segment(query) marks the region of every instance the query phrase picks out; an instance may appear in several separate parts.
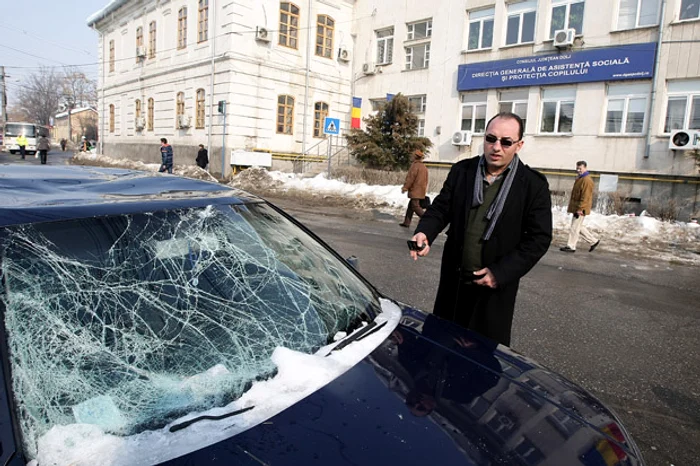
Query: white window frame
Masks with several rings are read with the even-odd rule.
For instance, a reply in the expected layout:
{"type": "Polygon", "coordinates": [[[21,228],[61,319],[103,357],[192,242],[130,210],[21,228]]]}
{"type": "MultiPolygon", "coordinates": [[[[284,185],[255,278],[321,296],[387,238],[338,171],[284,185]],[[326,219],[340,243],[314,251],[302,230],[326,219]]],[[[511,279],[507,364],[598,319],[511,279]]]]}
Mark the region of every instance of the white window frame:
{"type": "Polygon", "coordinates": [[[660,4],[660,0],[653,0],[656,4],[655,16],[652,23],[644,24],[640,24],[642,8],[642,3],[646,0],[618,0],[616,24],[616,30],[620,31],[641,28],[657,26],[659,22],[660,4]],[[622,17],[621,14],[623,6],[623,2],[627,2],[625,1],[636,3],[635,12],[635,18],[634,25],[630,26],[621,26],[620,21],[622,17]]]}
{"type": "Polygon", "coordinates": [[[428,39],[432,37],[432,18],[427,20],[419,21],[407,24],[407,40],[419,40],[428,39]],[[426,24],[426,33],[425,37],[415,37],[416,30],[416,26],[421,25],[426,24]]]}
{"type": "Polygon", "coordinates": [[[603,127],[601,132],[606,135],[618,135],[641,136],[645,135],[648,119],[649,107],[649,98],[651,90],[651,84],[645,84],[617,85],[612,85],[608,86],[606,97],[606,103],[602,120],[603,127]],[[644,115],[641,132],[634,132],[628,131],[627,122],[629,111],[630,100],[639,100],[644,99],[644,115]],[[622,125],[620,132],[607,132],[607,125],[610,101],[623,101],[622,125]],[[625,93],[625,88],[629,89],[625,93]]]}
{"type": "Polygon", "coordinates": [[[679,21],[691,21],[695,20],[700,19],[700,7],[697,14],[696,16],[682,18],[684,8],[683,7],[683,3],[686,2],[691,1],[695,1],[693,0],[681,0],[680,3],[679,17],[679,21]]]}
{"type": "Polygon", "coordinates": [[[495,7],[469,12],[469,18],[467,40],[467,50],[471,51],[484,50],[488,50],[493,48],[493,36],[495,32],[495,7]],[[470,48],[469,38],[471,37],[471,31],[475,24],[479,24],[479,34],[477,47],[473,48],[470,48]],[[489,22],[491,22],[492,33],[491,42],[488,46],[484,46],[483,42],[484,30],[484,25],[489,22]]]}
{"type": "Polygon", "coordinates": [[[554,34],[555,30],[552,28],[553,24],[553,17],[554,9],[562,6],[566,6],[565,23],[562,29],[566,29],[571,28],[570,24],[571,8],[574,4],[584,3],[584,11],[583,13],[584,17],[581,22],[581,31],[576,33],[577,37],[583,34],[583,30],[585,14],[585,0],[552,0],[552,2],[549,17],[549,27],[550,35],[549,39],[551,40],[554,38],[554,34]]]}
{"type": "Polygon", "coordinates": [[[408,101],[411,106],[414,102],[411,101],[417,101],[413,111],[417,114],[421,114],[425,113],[427,105],[427,97],[427,94],[407,96],[408,101]]]}
{"type": "Polygon", "coordinates": [[[425,119],[419,119],[418,122],[417,135],[423,137],[425,136],[425,119]]]}
{"type": "Polygon", "coordinates": [[[545,89],[542,94],[540,109],[540,115],[538,127],[538,133],[542,135],[570,135],[574,133],[574,126],[576,95],[576,88],[564,88],[566,89],[550,90],[545,89]],[[570,131],[559,131],[562,104],[573,104],[573,111],[570,131]],[[543,122],[545,104],[556,102],[555,111],[555,115],[553,131],[543,131],[543,122]],[[546,92],[551,92],[551,96],[546,96],[546,92]]]}
{"type": "Polygon", "coordinates": [[[461,99],[459,122],[459,129],[470,131],[475,135],[483,135],[485,132],[487,121],[487,94],[483,92],[472,94],[462,94],[461,99]],[[463,128],[462,124],[464,120],[464,109],[469,106],[472,110],[471,124],[470,128],[463,128]],[[476,130],[477,110],[483,110],[484,120],[484,128],[479,131],[476,130]]]}
{"type": "Polygon", "coordinates": [[[387,65],[392,63],[393,57],[394,35],[394,27],[376,30],[375,33],[377,44],[377,65],[387,65]],[[380,57],[380,46],[383,42],[383,56],[380,57]],[[388,33],[388,35],[380,37],[379,34],[384,33],[388,33]]]}
{"type": "Polygon", "coordinates": [[[668,83],[668,93],[666,103],[666,109],[662,123],[662,133],[667,135],[677,129],[700,129],[700,128],[691,128],[690,121],[692,113],[694,99],[698,99],[698,104],[700,107],[700,79],[685,81],[674,81],[668,83]],[[666,124],[668,117],[669,104],[671,100],[681,100],[682,98],[685,102],[685,107],[682,128],[670,128],[666,131],[666,124]]]}
{"type": "Polygon", "coordinates": [[[537,30],[537,0],[530,0],[524,2],[507,5],[508,11],[506,18],[504,44],[506,46],[513,46],[534,43],[537,30]],[[524,16],[530,13],[535,13],[535,21],[532,40],[523,41],[523,32],[524,16]],[[519,32],[517,42],[510,44],[507,43],[508,35],[508,28],[511,18],[516,16],[519,18],[518,23],[519,32]]]}
{"type": "Polygon", "coordinates": [[[430,42],[407,46],[405,46],[406,61],[405,64],[405,70],[425,69],[429,67],[430,57],[430,42]],[[414,49],[418,48],[424,48],[424,53],[423,66],[413,66],[413,57],[414,49]]]}
{"type": "Polygon", "coordinates": [[[382,105],[386,103],[386,98],[375,98],[377,99],[371,98],[373,99],[369,99],[369,100],[371,107],[371,111],[374,112],[378,112],[380,109],[382,105]]]}
{"type": "Polygon", "coordinates": [[[507,111],[517,114],[524,122],[524,133],[527,125],[527,115],[529,107],[528,91],[526,90],[521,92],[526,95],[523,97],[513,98],[509,96],[522,93],[519,91],[504,91],[499,94],[498,108],[498,112],[507,111]],[[511,110],[506,110],[501,107],[505,104],[511,104],[511,110]],[[517,111],[515,107],[521,107],[524,106],[524,111],[517,111]]]}

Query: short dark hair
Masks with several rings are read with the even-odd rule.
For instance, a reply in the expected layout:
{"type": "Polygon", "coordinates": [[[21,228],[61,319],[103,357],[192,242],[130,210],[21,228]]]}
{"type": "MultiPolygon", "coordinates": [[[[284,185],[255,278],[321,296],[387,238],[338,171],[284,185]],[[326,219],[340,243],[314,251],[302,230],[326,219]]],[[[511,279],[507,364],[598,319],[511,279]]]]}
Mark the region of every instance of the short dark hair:
{"type": "Polygon", "coordinates": [[[162,138],[160,139],[161,143],[166,143],[167,145],[167,140],[166,138],[162,138]]]}
{"type": "Polygon", "coordinates": [[[522,118],[518,115],[514,113],[510,112],[500,112],[493,117],[487,122],[486,129],[491,123],[491,122],[498,118],[515,120],[519,126],[519,140],[522,140],[524,132],[524,124],[522,118]]]}
{"type": "Polygon", "coordinates": [[[203,144],[200,144],[199,146],[200,148],[204,148],[203,144]]]}
{"type": "Polygon", "coordinates": [[[578,161],[576,164],[576,166],[578,166],[582,165],[586,167],[587,167],[587,162],[585,161],[578,161]]]}

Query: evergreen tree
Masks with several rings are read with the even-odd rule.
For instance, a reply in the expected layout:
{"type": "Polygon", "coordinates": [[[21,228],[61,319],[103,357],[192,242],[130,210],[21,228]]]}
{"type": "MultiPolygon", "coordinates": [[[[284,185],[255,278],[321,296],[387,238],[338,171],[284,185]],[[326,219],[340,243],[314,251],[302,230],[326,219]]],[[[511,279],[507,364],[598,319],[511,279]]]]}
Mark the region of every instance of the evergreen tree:
{"type": "Polygon", "coordinates": [[[413,155],[418,148],[426,153],[428,148],[432,147],[432,143],[428,138],[417,136],[418,130],[418,116],[411,110],[408,98],[398,93],[392,100],[382,105],[377,113],[364,119],[366,130],[354,129],[346,136],[350,153],[359,161],[368,168],[383,169],[407,169],[411,163],[413,155]]]}

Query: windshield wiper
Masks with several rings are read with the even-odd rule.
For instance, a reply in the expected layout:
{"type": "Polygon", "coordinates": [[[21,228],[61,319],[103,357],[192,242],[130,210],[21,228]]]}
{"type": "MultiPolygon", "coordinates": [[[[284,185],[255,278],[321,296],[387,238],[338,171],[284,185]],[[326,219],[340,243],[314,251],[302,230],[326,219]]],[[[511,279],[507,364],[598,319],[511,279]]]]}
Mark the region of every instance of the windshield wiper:
{"type": "Polygon", "coordinates": [[[377,331],[386,325],[387,321],[382,322],[381,324],[377,324],[376,321],[372,321],[367,325],[348,336],[344,339],[340,341],[340,343],[331,350],[331,352],[342,349],[351,343],[362,339],[377,331]]]}
{"type": "Polygon", "coordinates": [[[169,430],[171,432],[175,432],[190,426],[191,425],[202,420],[219,420],[238,415],[246,412],[251,410],[256,406],[251,406],[246,408],[245,408],[218,416],[208,415],[203,415],[183,422],[175,425],[171,426],[169,430]]]}

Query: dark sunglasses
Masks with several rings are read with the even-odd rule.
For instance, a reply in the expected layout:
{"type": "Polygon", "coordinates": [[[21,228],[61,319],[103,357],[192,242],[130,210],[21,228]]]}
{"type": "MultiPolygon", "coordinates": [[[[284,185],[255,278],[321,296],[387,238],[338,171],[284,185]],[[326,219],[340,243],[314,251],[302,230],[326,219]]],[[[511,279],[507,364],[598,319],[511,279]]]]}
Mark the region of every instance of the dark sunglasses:
{"type": "Polygon", "coordinates": [[[498,141],[500,141],[501,146],[505,148],[510,147],[514,144],[520,141],[521,140],[514,141],[508,138],[500,138],[500,139],[493,135],[489,134],[487,134],[484,138],[486,142],[490,144],[494,144],[498,141]]]}

